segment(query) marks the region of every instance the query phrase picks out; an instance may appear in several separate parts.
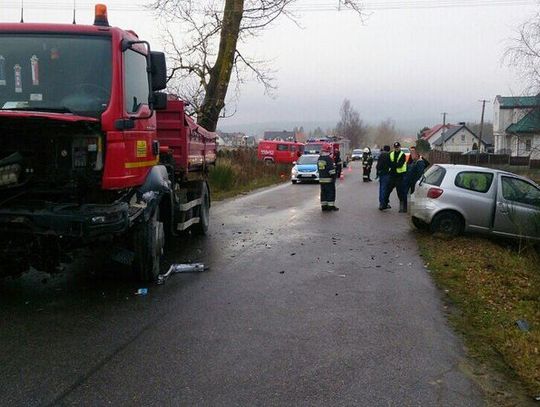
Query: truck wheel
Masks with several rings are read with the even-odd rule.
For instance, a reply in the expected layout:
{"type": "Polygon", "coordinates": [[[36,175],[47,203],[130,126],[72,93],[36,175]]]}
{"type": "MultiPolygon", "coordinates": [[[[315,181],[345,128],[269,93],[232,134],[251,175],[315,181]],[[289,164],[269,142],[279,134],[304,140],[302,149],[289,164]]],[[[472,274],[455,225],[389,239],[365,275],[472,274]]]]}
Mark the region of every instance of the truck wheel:
{"type": "Polygon", "coordinates": [[[156,209],[149,220],[136,226],[133,235],[133,243],[135,255],[132,266],[133,272],[138,279],[143,282],[151,282],[157,280],[160,270],[160,262],[163,251],[165,240],[165,236],[163,222],[159,221],[159,208],[156,209]]]}
{"type": "Polygon", "coordinates": [[[199,208],[199,223],[196,223],[192,228],[193,233],[197,235],[207,235],[209,226],[210,208],[210,198],[208,188],[206,183],[203,183],[201,195],[202,202],[199,208]]]}

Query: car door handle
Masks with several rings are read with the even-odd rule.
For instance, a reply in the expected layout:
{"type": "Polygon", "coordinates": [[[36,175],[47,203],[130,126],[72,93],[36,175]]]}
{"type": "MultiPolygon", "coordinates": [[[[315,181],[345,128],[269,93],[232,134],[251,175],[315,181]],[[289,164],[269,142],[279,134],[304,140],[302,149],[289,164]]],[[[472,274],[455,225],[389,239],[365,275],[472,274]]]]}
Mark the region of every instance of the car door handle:
{"type": "Polygon", "coordinates": [[[509,213],[507,205],[501,202],[500,201],[497,205],[499,208],[499,212],[502,214],[507,214],[509,213]]]}

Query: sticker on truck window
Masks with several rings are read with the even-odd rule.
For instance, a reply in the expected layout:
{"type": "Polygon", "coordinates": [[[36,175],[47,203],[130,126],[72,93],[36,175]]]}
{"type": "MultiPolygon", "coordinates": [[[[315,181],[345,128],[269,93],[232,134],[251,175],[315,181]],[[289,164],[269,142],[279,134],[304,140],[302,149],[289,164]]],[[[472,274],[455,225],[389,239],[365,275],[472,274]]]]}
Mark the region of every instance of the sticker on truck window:
{"type": "Polygon", "coordinates": [[[136,157],[146,157],[147,155],[147,144],[145,140],[137,140],[136,143],[136,157]]]}

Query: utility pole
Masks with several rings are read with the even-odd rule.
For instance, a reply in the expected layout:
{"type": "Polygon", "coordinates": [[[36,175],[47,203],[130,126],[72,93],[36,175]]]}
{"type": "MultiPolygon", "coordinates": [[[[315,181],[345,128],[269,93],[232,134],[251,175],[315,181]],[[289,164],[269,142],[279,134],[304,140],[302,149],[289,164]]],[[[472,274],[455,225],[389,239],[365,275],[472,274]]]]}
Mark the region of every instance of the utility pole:
{"type": "Polygon", "coordinates": [[[446,112],[441,113],[441,114],[443,117],[443,121],[442,136],[441,134],[442,139],[442,143],[441,150],[444,151],[444,147],[445,139],[444,140],[446,129],[446,117],[448,113],[446,112]]]}
{"type": "Polygon", "coordinates": [[[484,119],[485,105],[488,100],[479,100],[481,101],[478,101],[482,103],[482,107],[481,120],[479,134],[479,142],[476,157],[476,163],[478,166],[479,162],[479,158],[481,149],[483,132],[484,119]]]}

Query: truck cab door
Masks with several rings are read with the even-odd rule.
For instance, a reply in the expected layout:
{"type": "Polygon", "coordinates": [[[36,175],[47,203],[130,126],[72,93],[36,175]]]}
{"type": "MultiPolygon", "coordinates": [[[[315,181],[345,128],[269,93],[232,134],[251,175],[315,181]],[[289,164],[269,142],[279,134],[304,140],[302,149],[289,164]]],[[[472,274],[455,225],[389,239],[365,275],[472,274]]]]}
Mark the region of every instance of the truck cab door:
{"type": "Polygon", "coordinates": [[[149,106],[150,84],[148,78],[148,57],[134,48],[128,48],[123,53],[123,64],[124,106],[125,114],[130,117],[134,127],[123,131],[126,150],[126,156],[125,169],[133,175],[145,175],[150,167],[157,164],[159,151],[156,138],[156,123],[149,106]]]}
{"type": "Polygon", "coordinates": [[[525,238],[540,239],[540,189],[526,180],[508,175],[499,174],[498,179],[498,185],[493,233],[504,236],[521,237],[525,238]]]}

